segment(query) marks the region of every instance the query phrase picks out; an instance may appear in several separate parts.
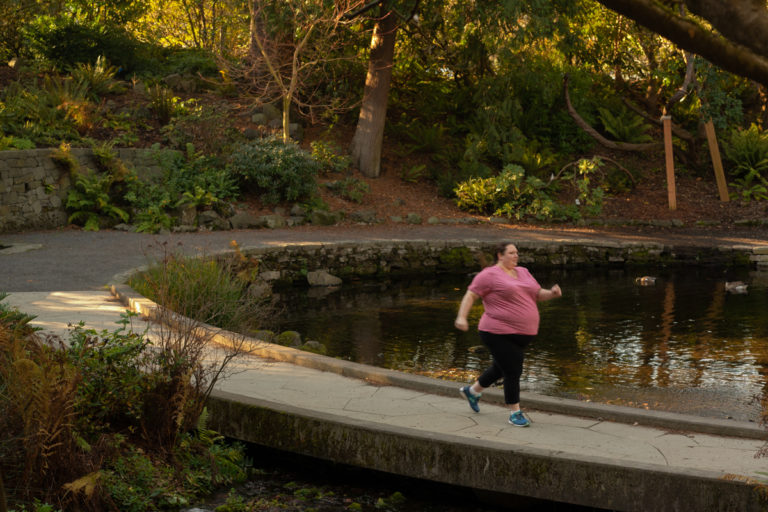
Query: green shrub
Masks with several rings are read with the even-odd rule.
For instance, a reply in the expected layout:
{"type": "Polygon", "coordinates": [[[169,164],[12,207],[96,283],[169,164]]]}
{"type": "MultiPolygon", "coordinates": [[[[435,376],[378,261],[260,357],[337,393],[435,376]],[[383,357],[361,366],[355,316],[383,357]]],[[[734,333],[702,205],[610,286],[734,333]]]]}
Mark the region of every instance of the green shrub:
{"type": "Polygon", "coordinates": [[[232,145],[244,140],[242,134],[233,124],[235,116],[230,105],[223,103],[208,105],[199,104],[192,100],[177,103],[171,118],[167,125],[160,129],[163,134],[169,147],[184,151],[188,144],[195,143],[197,150],[206,154],[219,156],[229,154],[232,145]]]}
{"type": "Polygon", "coordinates": [[[364,197],[370,190],[370,186],[365,182],[359,179],[353,177],[349,177],[344,179],[325,183],[324,186],[332,191],[336,195],[344,199],[360,203],[363,201],[364,197]]]}
{"type": "Polygon", "coordinates": [[[481,214],[490,213],[495,209],[499,198],[502,192],[497,186],[496,181],[496,177],[488,178],[471,178],[458,184],[454,190],[457,205],[460,209],[481,214]]]}
{"type": "Polygon", "coordinates": [[[122,327],[113,332],[88,330],[76,326],[67,343],[60,341],[58,350],[51,345],[56,339],[42,340],[23,327],[26,319],[0,303],[0,378],[0,469],[10,508],[53,512],[45,502],[63,505],[66,510],[168,510],[182,508],[220,485],[238,484],[246,478],[248,466],[241,445],[223,445],[221,436],[206,428],[205,399],[227,364],[238,352],[229,352],[227,357],[210,363],[209,339],[200,333],[199,323],[174,331],[173,338],[167,338],[167,332],[153,333],[152,345],[143,335],[126,330],[132,315],[123,316],[122,327]]]}
{"type": "Polygon", "coordinates": [[[163,263],[152,267],[143,275],[133,277],[129,284],[138,292],[147,297],[158,302],[170,299],[176,303],[172,310],[179,314],[213,325],[225,328],[233,326],[233,322],[241,320],[236,314],[246,297],[247,283],[233,275],[229,266],[211,258],[184,258],[170,254],[163,263]]]}
{"type": "Polygon", "coordinates": [[[35,57],[45,59],[52,62],[61,70],[71,69],[78,64],[92,63],[102,56],[115,65],[121,67],[123,73],[137,71],[143,67],[145,49],[143,45],[121,26],[104,24],[83,22],[68,16],[63,16],[56,18],[40,17],[26,29],[30,49],[35,57]]]}
{"type": "Polygon", "coordinates": [[[547,192],[547,184],[535,176],[526,176],[524,169],[519,166],[511,164],[506,166],[498,176],[487,178],[472,178],[459,184],[455,190],[457,204],[460,208],[479,213],[503,216],[520,220],[526,217],[533,217],[543,220],[554,220],[563,217],[567,211],[557,205],[547,192]]]}
{"type": "Polygon", "coordinates": [[[351,160],[347,155],[342,155],[338,146],[332,143],[319,140],[315,140],[310,143],[312,157],[323,166],[323,172],[346,172],[351,166],[351,160]]]}
{"type": "Polygon", "coordinates": [[[215,77],[219,76],[219,67],[214,55],[203,49],[176,49],[169,52],[165,59],[163,67],[168,74],[173,73],[184,74],[201,75],[211,77],[215,77]]]}
{"type": "Polygon", "coordinates": [[[0,136],[0,151],[7,150],[19,150],[34,149],[36,146],[34,142],[29,139],[21,137],[7,136],[0,136]]]}
{"type": "Polygon", "coordinates": [[[0,326],[11,331],[17,331],[21,334],[30,334],[43,328],[33,327],[28,324],[37,317],[18,311],[18,309],[2,302],[9,294],[4,292],[0,292],[0,326]]]}
{"type": "Polygon", "coordinates": [[[141,425],[144,409],[143,395],[151,390],[150,377],[142,371],[150,359],[151,352],[146,350],[151,342],[141,334],[127,330],[128,316],[120,329],[110,332],[106,330],[99,332],[92,329],[84,329],[82,324],[75,326],[70,334],[67,356],[70,363],[78,369],[83,380],[78,389],[76,404],[79,422],[77,426],[79,432],[91,439],[105,430],[115,429],[119,431],[128,428],[138,430],[141,425]]]}
{"type": "Polygon", "coordinates": [[[273,136],[242,145],[235,149],[229,160],[228,169],[239,178],[242,187],[259,193],[262,201],[268,204],[275,204],[285,201],[307,201],[317,192],[317,176],[323,167],[307,153],[291,142],[285,143],[273,136]]]}

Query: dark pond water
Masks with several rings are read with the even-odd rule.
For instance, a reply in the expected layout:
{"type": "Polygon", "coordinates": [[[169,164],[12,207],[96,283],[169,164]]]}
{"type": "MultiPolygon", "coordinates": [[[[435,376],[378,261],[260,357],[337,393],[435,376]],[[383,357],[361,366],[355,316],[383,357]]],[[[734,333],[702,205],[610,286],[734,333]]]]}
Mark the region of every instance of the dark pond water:
{"type": "MultiPolygon", "coordinates": [[[[723,418],[758,421],[762,410],[760,402],[768,386],[768,272],[704,267],[667,269],[635,269],[531,270],[543,287],[559,282],[565,294],[561,299],[539,304],[542,318],[539,336],[528,352],[522,380],[522,390],[557,396],[723,418]],[[724,282],[738,280],[749,283],[747,294],[727,293],[724,282]],[[653,286],[640,286],[635,279],[646,274],[658,278],[653,286]]],[[[386,368],[420,373],[463,382],[472,380],[490,362],[490,356],[477,348],[481,344],[475,329],[483,307],[476,305],[470,316],[471,332],[463,333],[452,327],[456,312],[470,277],[461,275],[453,278],[346,284],[336,291],[316,289],[281,290],[280,297],[285,307],[278,330],[297,330],[306,338],[326,344],[328,355],[386,368]]]]}

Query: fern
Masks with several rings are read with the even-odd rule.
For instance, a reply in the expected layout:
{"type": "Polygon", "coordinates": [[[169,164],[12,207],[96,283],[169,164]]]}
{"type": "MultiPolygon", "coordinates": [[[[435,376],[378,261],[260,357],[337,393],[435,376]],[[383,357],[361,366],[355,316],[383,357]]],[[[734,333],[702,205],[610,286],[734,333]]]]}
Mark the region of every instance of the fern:
{"type": "Polygon", "coordinates": [[[622,106],[615,114],[606,108],[602,107],[598,107],[599,116],[606,132],[612,136],[615,140],[630,143],[640,143],[652,141],[652,137],[646,133],[650,126],[640,117],[622,106]]]}

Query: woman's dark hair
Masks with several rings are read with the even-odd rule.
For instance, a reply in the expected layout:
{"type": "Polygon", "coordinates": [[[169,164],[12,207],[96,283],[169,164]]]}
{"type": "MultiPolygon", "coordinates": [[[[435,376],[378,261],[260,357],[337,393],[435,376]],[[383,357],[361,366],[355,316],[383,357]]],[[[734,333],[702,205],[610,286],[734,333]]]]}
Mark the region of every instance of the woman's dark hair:
{"type": "Polygon", "coordinates": [[[494,257],[494,261],[498,261],[498,258],[499,254],[503,254],[508,246],[510,245],[514,245],[514,243],[509,241],[499,242],[495,247],[494,257]]]}

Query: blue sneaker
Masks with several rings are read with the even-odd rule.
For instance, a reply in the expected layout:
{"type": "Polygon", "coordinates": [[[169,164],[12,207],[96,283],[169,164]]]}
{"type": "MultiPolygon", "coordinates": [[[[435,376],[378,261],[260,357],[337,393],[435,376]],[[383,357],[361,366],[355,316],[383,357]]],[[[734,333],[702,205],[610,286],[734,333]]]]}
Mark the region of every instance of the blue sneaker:
{"type": "Polygon", "coordinates": [[[530,426],[530,422],[523,414],[523,412],[518,410],[512,413],[509,418],[509,423],[515,426],[522,427],[526,427],[530,426]]]}
{"type": "Polygon", "coordinates": [[[481,394],[475,395],[471,393],[469,385],[459,389],[460,393],[468,399],[469,405],[474,412],[479,412],[479,408],[478,404],[481,394]]]}

